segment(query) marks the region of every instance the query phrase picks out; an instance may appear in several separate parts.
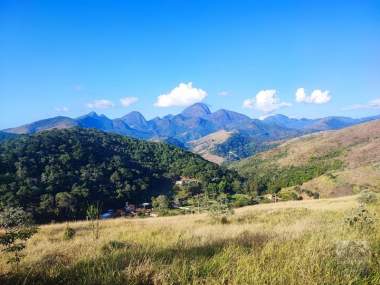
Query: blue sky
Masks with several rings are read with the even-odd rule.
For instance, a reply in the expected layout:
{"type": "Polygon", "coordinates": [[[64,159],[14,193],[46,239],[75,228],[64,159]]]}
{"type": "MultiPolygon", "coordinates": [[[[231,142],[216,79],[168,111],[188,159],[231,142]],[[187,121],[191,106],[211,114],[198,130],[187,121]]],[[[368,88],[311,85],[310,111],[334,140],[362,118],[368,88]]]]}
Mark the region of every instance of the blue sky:
{"type": "Polygon", "coordinates": [[[141,111],[147,118],[178,112],[192,102],[201,101],[210,105],[212,110],[223,108],[238,111],[253,117],[258,117],[279,112],[294,117],[318,117],[330,115],[365,116],[380,113],[380,1],[183,1],[179,0],[163,1],[80,1],[23,1],[1,0],[0,5],[0,128],[11,127],[36,120],[58,115],[75,117],[94,110],[113,118],[121,116],[133,110],[141,111]]]}

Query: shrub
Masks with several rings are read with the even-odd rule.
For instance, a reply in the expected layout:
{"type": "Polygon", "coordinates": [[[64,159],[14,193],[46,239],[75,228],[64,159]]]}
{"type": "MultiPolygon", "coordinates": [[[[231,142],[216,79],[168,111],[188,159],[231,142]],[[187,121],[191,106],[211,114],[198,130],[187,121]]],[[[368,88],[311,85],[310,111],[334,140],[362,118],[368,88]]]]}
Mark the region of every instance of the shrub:
{"type": "Polygon", "coordinates": [[[359,195],[358,200],[360,203],[367,204],[371,204],[376,202],[377,200],[377,195],[373,192],[367,190],[363,190],[365,191],[361,192],[360,197],[359,195]]]}
{"type": "Polygon", "coordinates": [[[234,198],[233,205],[235,207],[241,207],[246,206],[252,204],[252,198],[249,196],[245,194],[234,194],[232,197],[233,200],[234,198]]]}
{"type": "Polygon", "coordinates": [[[75,229],[71,228],[67,222],[63,235],[63,239],[65,240],[69,240],[73,239],[76,233],[75,229]]]}
{"type": "Polygon", "coordinates": [[[296,191],[293,191],[289,189],[285,190],[281,190],[278,194],[279,198],[284,201],[295,200],[300,200],[300,197],[296,191]]]}
{"type": "Polygon", "coordinates": [[[163,215],[167,213],[169,209],[169,200],[167,196],[164,195],[160,195],[155,198],[153,196],[152,200],[152,204],[153,208],[163,215]]]}
{"type": "Polygon", "coordinates": [[[15,263],[17,269],[23,255],[21,253],[26,246],[26,241],[32,237],[37,231],[37,228],[32,225],[32,221],[30,215],[21,208],[14,208],[11,207],[3,209],[0,213],[0,226],[4,231],[0,235],[0,244],[3,248],[2,251],[11,254],[11,256],[8,260],[8,263],[15,263]]]}
{"type": "Polygon", "coordinates": [[[370,232],[374,229],[375,225],[375,216],[369,212],[363,204],[356,209],[345,219],[345,223],[351,227],[359,231],[360,232],[370,232]]]}
{"type": "Polygon", "coordinates": [[[214,200],[209,200],[207,209],[210,215],[213,219],[214,220],[223,224],[227,224],[228,222],[228,216],[232,215],[234,213],[230,203],[229,202],[226,195],[225,194],[221,194],[214,200]]]}
{"type": "Polygon", "coordinates": [[[222,216],[220,220],[221,224],[228,224],[229,222],[227,217],[226,216],[222,216]]]}

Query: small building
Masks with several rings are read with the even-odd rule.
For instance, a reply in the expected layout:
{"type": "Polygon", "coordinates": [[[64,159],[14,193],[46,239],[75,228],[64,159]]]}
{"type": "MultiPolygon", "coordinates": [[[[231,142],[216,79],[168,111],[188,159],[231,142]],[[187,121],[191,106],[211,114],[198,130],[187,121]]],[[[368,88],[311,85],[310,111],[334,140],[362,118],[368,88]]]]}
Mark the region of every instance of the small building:
{"type": "Polygon", "coordinates": [[[195,183],[199,183],[200,181],[194,178],[187,177],[181,176],[180,179],[175,182],[175,185],[182,186],[189,185],[195,183]]]}
{"type": "Polygon", "coordinates": [[[145,209],[150,209],[151,207],[151,203],[145,202],[146,203],[142,203],[141,206],[145,209]]]}

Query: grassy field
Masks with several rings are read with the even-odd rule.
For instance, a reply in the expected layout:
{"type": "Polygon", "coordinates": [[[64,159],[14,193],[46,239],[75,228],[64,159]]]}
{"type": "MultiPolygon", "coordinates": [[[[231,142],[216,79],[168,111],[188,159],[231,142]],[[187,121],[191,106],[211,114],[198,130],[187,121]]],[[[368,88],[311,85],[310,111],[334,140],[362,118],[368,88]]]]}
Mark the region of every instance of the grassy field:
{"type": "MultiPolygon", "coordinates": [[[[69,223],[77,231],[73,240],[63,240],[64,224],[58,224],[42,226],[39,232],[28,243],[24,258],[17,272],[6,263],[6,255],[0,257],[0,284],[380,284],[380,233],[379,222],[372,230],[364,232],[348,226],[345,221],[359,205],[356,196],[342,198],[286,202],[274,204],[265,204],[237,209],[226,224],[215,223],[207,214],[139,219],[115,219],[101,222],[99,239],[94,239],[88,222],[69,223]]],[[[367,207],[372,214],[380,213],[380,202],[367,207]]]]}

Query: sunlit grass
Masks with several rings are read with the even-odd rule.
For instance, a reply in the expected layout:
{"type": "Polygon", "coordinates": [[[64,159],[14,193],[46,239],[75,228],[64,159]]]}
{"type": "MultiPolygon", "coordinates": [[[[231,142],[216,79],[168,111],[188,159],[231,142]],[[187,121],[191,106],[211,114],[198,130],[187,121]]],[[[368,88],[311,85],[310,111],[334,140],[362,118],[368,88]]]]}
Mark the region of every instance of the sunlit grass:
{"type": "MultiPolygon", "coordinates": [[[[368,234],[359,233],[344,224],[344,219],[358,204],[355,197],[278,203],[254,206],[237,209],[226,225],[215,223],[206,214],[142,219],[116,219],[101,222],[100,239],[94,240],[87,222],[69,223],[77,231],[73,240],[63,240],[64,224],[42,226],[39,233],[30,241],[19,272],[15,272],[7,263],[4,255],[0,260],[1,284],[379,284],[380,278],[379,258],[380,251],[379,228],[368,234]],[[354,241],[358,248],[352,246],[348,241],[354,241]]],[[[378,212],[380,208],[380,204],[369,206],[372,212],[378,212]]]]}

